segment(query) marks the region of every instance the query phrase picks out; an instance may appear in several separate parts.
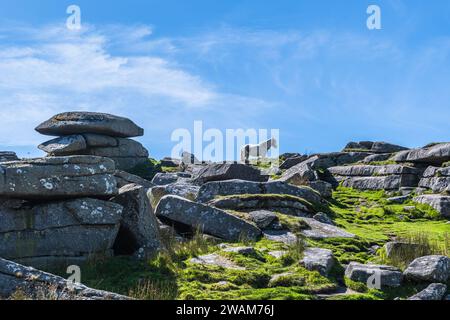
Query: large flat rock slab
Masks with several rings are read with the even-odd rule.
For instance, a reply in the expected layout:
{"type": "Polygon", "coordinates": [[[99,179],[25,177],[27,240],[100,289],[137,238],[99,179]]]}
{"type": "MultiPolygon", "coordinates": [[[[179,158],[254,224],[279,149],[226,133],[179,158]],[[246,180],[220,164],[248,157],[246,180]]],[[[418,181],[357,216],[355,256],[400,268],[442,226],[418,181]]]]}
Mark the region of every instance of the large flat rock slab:
{"type": "Polygon", "coordinates": [[[114,176],[115,167],[114,162],[110,159],[100,157],[88,156],[69,156],[67,157],[41,158],[28,160],[8,162],[0,164],[0,197],[7,197],[25,199],[52,199],[72,197],[108,197],[117,194],[117,182],[114,176]]]}
{"type": "Polygon", "coordinates": [[[420,172],[418,169],[412,167],[399,165],[382,165],[378,166],[368,165],[354,165],[352,166],[340,166],[328,168],[328,172],[331,173],[336,183],[340,183],[345,187],[353,188],[363,190],[397,190],[403,187],[414,187],[418,185],[420,172]]]}
{"type": "Polygon", "coordinates": [[[306,160],[286,170],[278,181],[283,181],[295,185],[304,185],[308,183],[306,182],[321,180],[321,171],[330,167],[352,164],[362,160],[373,153],[365,152],[334,152],[332,153],[317,154],[310,157],[306,160]]]}
{"type": "Polygon", "coordinates": [[[42,134],[56,136],[77,134],[92,133],[120,137],[130,137],[143,136],[144,130],[127,118],[117,116],[103,113],[87,112],[67,112],[53,116],[53,117],[37,126],[35,130],[42,134]]]}
{"type": "Polygon", "coordinates": [[[419,173],[417,169],[412,167],[405,166],[399,165],[355,165],[351,166],[340,166],[327,168],[329,172],[334,175],[347,176],[377,176],[394,175],[411,174],[416,175],[419,173]]]}
{"type": "Polygon", "coordinates": [[[255,194],[253,195],[236,195],[226,196],[210,201],[208,204],[221,209],[241,211],[256,210],[264,209],[267,210],[280,212],[291,215],[298,216],[307,216],[315,213],[313,207],[303,199],[292,196],[280,195],[255,194]]]}
{"type": "Polygon", "coordinates": [[[394,161],[399,162],[405,162],[422,163],[438,165],[439,166],[443,163],[450,160],[450,143],[438,143],[422,148],[398,152],[393,158],[394,161]]]}
{"type": "Polygon", "coordinates": [[[12,200],[3,200],[0,204],[0,243],[0,256],[12,260],[26,259],[32,265],[34,260],[40,261],[44,258],[51,258],[55,260],[63,260],[67,258],[85,258],[90,254],[110,254],[116,239],[123,210],[122,206],[111,202],[88,198],[77,199],[34,204],[26,201],[12,200]]]}
{"type": "Polygon", "coordinates": [[[417,176],[409,175],[392,175],[390,176],[385,176],[363,177],[335,177],[338,182],[342,183],[342,186],[361,190],[381,190],[394,191],[398,190],[403,187],[412,187],[417,186],[418,178],[417,176]]]}
{"type": "Polygon", "coordinates": [[[303,235],[309,238],[315,239],[336,238],[352,238],[356,237],[355,235],[350,233],[335,226],[329,224],[323,223],[311,218],[299,218],[306,222],[310,229],[302,230],[303,235]]]}
{"type": "Polygon", "coordinates": [[[237,163],[216,163],[212,164],[205,165],[194,177],[195,181],[200,184],[213,181],[219,181],[237,179],[245,180],[250,181],[267,181],[268,177],[261,174],[261,171],[255,168],[248,165],[237,163]]]}
{"type": "Polygon", "coordinates": [[[199,228],[206,233],[226,240],[235,241],[243,238],[255,239],[259,237],[262,232],[256,226],[244,220],[230,214],[222,210],[198,203],[193,202],[178,196],[167,195],[161,198],[155,212],[158,217],[187,225],[193,228],[199,228]]]}
{"type": "Polygon", "coordinates": [[[364,150],[368,152],[371,152],[379,154],[388,153],[392,153],[407,150],[408,148],[401,146],[381,141],[377,142],[367,141],[361,141],[359,142],[349,142],[344,149],[344,151],[359,150],[364,150]]]}
{"type": "Polygon", "coordinates": [[[196,200],[200,202],[205,203],[217,197],[224,196],[250,194],[264,194],[289,195],[304,199],[313,204],[324,204],[325,202],[318,192],[306,186],[295,186],[281,181],[263,182],[253,182],[236,179],[234,180],[211,182],[204,184],[201,186],[196,200]]]}

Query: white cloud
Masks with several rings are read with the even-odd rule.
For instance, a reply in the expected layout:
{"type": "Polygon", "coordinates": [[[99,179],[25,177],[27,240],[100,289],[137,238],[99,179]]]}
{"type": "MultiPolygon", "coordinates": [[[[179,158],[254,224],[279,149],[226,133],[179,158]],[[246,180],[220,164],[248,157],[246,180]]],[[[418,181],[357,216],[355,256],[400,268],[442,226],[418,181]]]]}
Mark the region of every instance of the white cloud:
{"type": "MultiPolygon", "coordinates": [[[[210,83],[177,63],[176,59],[152,52],[129,52],[149,45],[148,37],[152,35],[152,28],[144,26],[106,26],[99,29],[85,24],[80,32],[71,31],[63,27],[49,26],[38,28],[19,27],[8,29],[0,29],[0,36],[4,36],[6,40],[0,47],[0,134],[0,145],[27,146],[35,145],[46,139],[33,131],[34,127],[56,113],[73,110],[83,110],[109,112],[129,117],[145,128],[152,136],[145,135],[146,141],[151,140],[147,145],[158,143],[171,137],[166,131],[182,126],[195,117],[201,120],[211,119],[211,123],[222,125],[228,121],[245,122],[247,112],[257,109],[261,110],[268,105],[262,100],[219,91],[210,83]],[[240,113],[241,117],[236,117],[234,110],[245,107],[240,113]],[[221,120],[216,121],[217,114],[221,120]]],[[[168,41],[154,40],[151,45],[155,51],[168,49],[168,41]]]]}
{"type": "Polygon", "coordinates": [[[409,141],[408,134],[418,134],[419,130],[447,132],[441,124],[447,118],[448,76],[448,64],[450,48],[448,39],[437,39],[423,45],[413,53],[395,42],[395,37],[372,36],[322,30],[308,32],[290,31],[253,30],[226,28],[184,38],[159,38],[154,36],[152,26],[109,26],[97,27],[85,25],[79,33],[57,27],[0,29],[0,74],[0,145],[34,145],[46,139],[32,130],[36,125],[56,113],[71,110],[83,110],[108,112],[129,117],[145,128],[147,134],[141,139],[149,149],[168,154],[170,149],[170,132],[179,127],[191,128],[193,120],[204,120],[205,127],[226,128],[282,128],[282,137],[292,137],[291,141],[298,141],[294,137],[309,137],[313,146],[336,139],[335,130],[354,130],[347,134],[358,140],[358,134],[372,134],[374,139],[386,139],[381,135],[402,134],[403,141],[409,141]],[[433,113],[421,114],[425,102],[430,100],[441,116],[437,120],[433,113]],[[321,130],[321,141],[313,140],[314,130],[321,130]]]}

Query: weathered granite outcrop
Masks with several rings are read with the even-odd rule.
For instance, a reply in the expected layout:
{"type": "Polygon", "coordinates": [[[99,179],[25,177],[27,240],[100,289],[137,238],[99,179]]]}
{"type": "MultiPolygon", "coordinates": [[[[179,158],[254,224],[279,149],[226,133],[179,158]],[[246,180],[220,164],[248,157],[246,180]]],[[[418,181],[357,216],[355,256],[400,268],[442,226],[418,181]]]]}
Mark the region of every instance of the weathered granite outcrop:
{"type": "Polygon", "coordinates": [[[181,159],[179,159],[168,157],[164,157],[160,162],[162,167],[168,167],[173,168],[180,167],[181,163],[181,159]]]}
{"type": "Polygon", "coordinates": [[[239,179],[249,181],[255,181],[260,182],[267,181],[268,177],[261,174],[261,171],[253,167],[244,164],[236,163],[216,163],[207,165],[202,169],[193,177],[194,181],[201,184],[213,181],[221,181],[226,180],[239,179]]]}
{"type": "Polygon", "coordinates": [[[226,240],[235,241],[243,237],[251,239],[256,239],[261,235],[261,231],[254,225],[228,213],[222,210],[198,203],[193,202],[178,196],[167,195],[160,200],[155,212],[160,219],[168,220],[177,223],[187,225],[195,229],[199,228],[206,233],[226,240]]]}
{"type": "Polygon", "coordinates": [[[341,182],[344,187],[349,187],[364,190],[397,190],[403,187],[412,187],[417,186],[419,179],[420,171],[416,168],[399,165],[383,165],[379,166],[361,165],[355,165],[353,166],[341,166],[328,168],[328,170],[332,175],[336,184],[341,182]]]}
{"type": "Polygon", "coordinates": [[[323,180],[323,175],[321,171],[330,167],[338,166],[355,163],[360,161],[367,157],[371,153],[363,152],[336,152],[334,153],[330,153],[314,155],[302,162],[290,168],[284,172],[279,180],[296,185],[308,185],[309,181],[323,180]]]}
{"type": "Polygon", "coordinates": [[[427,247],[423,245],[409,242],[395,241],[390,241],[385,244],[383,248],[385,249],[386,258],[391,259],[397,259],[407,257],[412,257],[417,255],[417,253],[423,252],[427,252],[427,247]]]}
{"type": "Polygon", "coordinates": [[[270,229],[274,225],[273,224],[278,222],[278,217],[274,212],[266,210],[259,210],[255,211],[252,211],[248,213],[249,218],[256,226],[262,230],[266,229],[270,229]]]}
{"type": "Polygon", "coordinates": [[[39,149],[43,150],[50,156],[85,155],[89,155],[107,157],[114,160],[118,169],[127,171],[135,167],[148,161],[149,153],[140,143],[126,137],[130,137],[143,135],[143,129],[134,124],[131,120],[113,115],[84,112],[75,112],[57,115],[37,127],[36,130],[41,133],[61,136],[43,143],[39,145],[39,149]]]}
{"type": "Polygon", "coordinates": [[[429,205],[438,211],[441,215],[441,216],[450,218],[450,196],[443,195],[439,194],[424,194],[413,198],[413,201],[424,204],[428,204],[429,205]]]}
{"type": "Polygon", "coordinates": [[[281,181],[263,182],[264,183],[239,180],[229,180],[227,181],[223,181],[211,182],[204,184],[200,187],[196,201],[205,203],[217,197],[234,195],[255,194],[263,194],[268,195],[272,194],[277,195],[288,195],[302,198],[314,205],[318,205],[325,204],[325,202],[317,191],[305,186],[295,186],[281,181]]]}
{"type": "Polygon", "coordinates": [[[134,254],[140,257],[148,257],[158,251],[162,246],[159,230],[158,222],[150,204],[147,194],[147,188],[136,184],[129,184],[119,189],[119,194],[110,200],[120,205],[123,207],[123,213],[121,217],[120,224],[119,235],[114,245],[115,254],[134,254]]]}
{"type": "Polygon", "coordinates": [[[394,161],[399,162],[408,162],[440,166],[444,162],[450,161],[450,143],[439,143],[435,144],[432,144],[422,148],[398,152],[393,158],[394,161]]]}
{"type": "Polygon", "coordinates": [[[419,183],[419,187],[431,190],[435,193],[450,193],[450,167],[439,168],[439,167],[430,166],[425,170],[419,183]]]}
{"type": "Polygon", "coordinates": [[[304,155],[297,155],[285,159],[280,165],[279,168],[283,170],[285,170],[289,169],[294,166],[306,160],[307,160],[308,157],[304,155]]]}
{"type": "Polygon", "coordinates": [[[393,144],[385,142],[360,141],[362,142],[349,142],[344,149],[344,151],[359,150],[363,150],[369,152],[382,154],[383,153],[392,153],[407,150],[408,148],[393,144]]]}
{"type": "Polygon", "coordinates": [[[389,159],[394,155],[390,153],[383,153],[381,154],[376,154],[370,155],[365,158],[360,162],[365,163],[369,163],[376,162],[385,161],[389,159]]]}
{"type": "Polygon", "coordinates": [[[106,158],[91,156],[69,156],[65,157],[41,158],[19,161],[8,162],[0,164],[0,197],[7,197],[23,199],[40,199],[38,200],[50,199],[84,197],[100,197],[104,198],[112,196],[117,193],[117,182],[114,176],[115,166],[113,161],[106,158]]]}
{"type": "Polygon", "coordinates": [[[254,194],[245,196],[237,195],[224,196],[210,201],[207,204],[214,207],[229,210],[243,211],[254,210],[260,210],[262,209],[275,211],[296,216],[308,216],[316,213],[313,207],[311,206],[303,199],[292,196],[288,196],[284,195],[280,196],[276,195],[254,194]]]}
{"type": "Polygon", "coordinates": [[[107,201],[88,198],[49,202],[45,203],[35,203],[23,200],[0,200],[0,256],[9,259],[22,262],[26,264],[40,267],[48,264],[63,263],[70,261],[83,261],[91,254],[110,255],[118,232],[123,210],[123,206],[107,201]]]}
{"type": "Polygon", "coordinates": [[[111,158],[115,161],[117,169],[124,170],[129,170],[142,163],[148,160],[149,154],[146,148],[143,147],[142,144],[134,140],[123,138],[119,138],[90,134],[80,135],[64,136],[45,142],[38,147],[50,156],[85,155],[91,155],[111,158]]]}

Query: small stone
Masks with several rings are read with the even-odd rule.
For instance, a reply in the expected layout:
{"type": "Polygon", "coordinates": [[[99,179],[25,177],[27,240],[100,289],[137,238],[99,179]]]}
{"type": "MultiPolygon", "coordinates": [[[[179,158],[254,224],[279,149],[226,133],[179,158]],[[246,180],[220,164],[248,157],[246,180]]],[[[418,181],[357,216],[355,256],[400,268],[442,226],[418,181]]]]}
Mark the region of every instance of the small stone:
{"type": "Polygon", "coordinates": [[[326,276],[330,271],[334,265],[335,261],[332,251],[328,249],[318,248],[307,248],[304,252],[304,256],[300,263],[302,265],[308,270],[314,271],[318,271],[322,275],[326,276]]]}

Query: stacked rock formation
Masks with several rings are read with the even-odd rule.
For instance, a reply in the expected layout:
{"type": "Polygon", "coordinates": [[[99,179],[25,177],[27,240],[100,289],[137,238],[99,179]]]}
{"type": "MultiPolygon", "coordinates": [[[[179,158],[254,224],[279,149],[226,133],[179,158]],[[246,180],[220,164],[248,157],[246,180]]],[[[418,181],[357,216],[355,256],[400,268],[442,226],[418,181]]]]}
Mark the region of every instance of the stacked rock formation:
{"type": "Polygon", "coordinates": [[[123,210],[122,206],[106,200],[118,193],[114,173],[115,169],[114,162],[110,159],[92,156],[69,156],[6,162],[0,164],[2,175],[0,186],[0,215],[2,223],[0,225],[0,257],[35,266],[43,266],[57,262],[78,261],[92,254],[110,254],[116,239],[123,210]]]}
{"type": "Polygon", "coordinates": [[[87,155],[107,157],[115,161],[117,169],[128,171],[140,164],[144,163],[148,160],[149,154],[147,150],[138,142],[127,138],[143,136],[144,130],[128,119],[108,114],[88,112],[67,112],[55,116],[39,125],[35,130],[42,134],[47,135],[60,136],[58,138],[42,143],[38,148],[44,151],[50,156],[87,155]]]}
{"type": "Polygon", "coordinates": [[[363,190],[384,190],[388,192],[400,192],[403,197],[398,197],[395,201],[405,201],[411,198],[414,193],[420,195],[413,198],[414,201],[432,206],[444,217],[450,217],[450,143],[433,143],[417,149],[408,149],[404,147],[384,142],[361,141],[348,143],[342,152],[318,154],[303,158],[299,155],[287,159],[281,167],[288,169],[283,171],[280,180],[296,185],[309,185],[326,197],[331,195],[332,187],[342,186],[363,190]]]}
{"type": "Polygon", "coordinates": [[[49,153],[49,157],[23,160],[19,160],[13,152],[1,152],[0,157],[0,241],[0,257],[35,267],[76,264],[96,255],[107,256],[119,254],[146,256],[155,252],[161,245],[157,221],[146,194],[151,183],[136,176],[116,169],[129,169],[147,159],[148,153],[142,145],[125,137],[142,135],[144,131],[130,120],[107,114],[70,112],[55,116],[37,127],[38,131],[45,134],[61,134],[62,136],[39,146],[49,153]]]}

